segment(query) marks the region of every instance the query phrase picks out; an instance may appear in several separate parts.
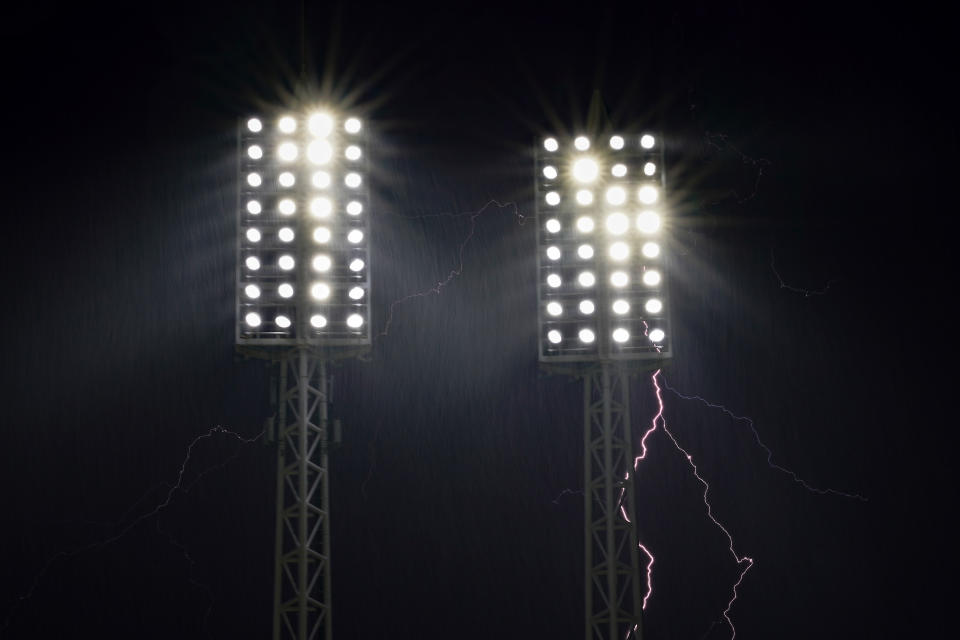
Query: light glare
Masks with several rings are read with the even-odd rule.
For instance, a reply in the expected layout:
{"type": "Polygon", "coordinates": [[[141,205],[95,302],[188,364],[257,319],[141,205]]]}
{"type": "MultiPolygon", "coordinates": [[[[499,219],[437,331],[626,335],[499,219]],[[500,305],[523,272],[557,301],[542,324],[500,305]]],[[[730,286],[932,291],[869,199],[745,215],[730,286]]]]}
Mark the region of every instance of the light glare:
{"type": "Polygon", "coordinates": [[[325,137],[329,135],[333,128],[333,120],[331,116],[325,113],[317,113],[310,116],[308,120],[308,128],[311,134],[318,137],[325,137]]]}
{"type": "Polygon", "coordinates": [[[262,158],[263,154],[263,149],[259,145],[253,144],[248,149],[248,155],[251,159],[258,160],[262,158]]]}
{"type": "Polygon", "coordinates": [[[297,124],[295,119],[290,116],[281,117],[278,123],[278,127],[281,132],[289,134],[289,133],[293,133],[296,129],[297,124]]]}
{"type": "Polygon", "coordinates": [[[283,227],[278,231],[278,235],[279,239],[283,242],[293,242],[295,235],[293,229],[287,227],[283,227]]]}
{"type": "Polygon", "coordinates": [[[557,140],[551,137],[545,139],[543,143],[545,149],[549,152],[554,152],[558,150],[559,146],[557,140]]]}
{"type": "Polygon", "coordinates": [[[353,229],[348,233],[347,238],[348,242],[355,244],[360,243],[363,239],[364,235],[362,231],[358,229],[353,229]]]}
{"type": "Polygon", "coordinates": [[[546,280],[548,285],[552,288],[557,288],[561,286],[562,282],[561,277],[557,274],[553,273],[548,275],[546,280]]]}
{"type": "Polygon", "coordinates": [[[650,286],[655,286],[659,284],[661,280],[661,277],[659,272],[655,270],[648,270],[644,272],[642,279],[645,285],[650,286]]]}
{"type": "Polygon", "coordinates": [[[354,134],[358,133],[361,129],[361,122],[358,118],[350,117],[345,121],[344,126],[345,130],[349,133],[354,134]]]}
{"type": "Polygon", "coordinates": [[[332,203],[330,199],[325,197],[320,197],[312,200],[310,204],[310,211],[313,216],[321,218],[325,218],[330,216],[332,212],[332,203]]]}
{"type": "Polygon", "coordinates": [[[358,188],[362,181],[360,174],[353,172],[346,174],[344,181],[345,185],[350,188],[358,188]]]}
{"type": "Polygon", "coordinates": [[[578,181],[584,183],[588,183],[592,182],[596,179],[599,172],[599,168],[595,160],[591,158],[580,158],[574,162],[572,170],[574,178],[578,181]]]}
{"type": "Polygon", "coordinates": [[[283,298],[290,298],[293,296],[294,292],[293,286],[287,283],[279,284],[278,290],[278,294],[283,298]]]}
{"type": "Polygon", "coordinates": [[[284,162],[292,162],[297,158],[298,154],[297,146],[291,142],[284,142],[279,145],[277,152],[279,159],[284,162]]]}
{"type": "Polygon", "coordinates": [[[578,247],[577,252],[578,256],[582,259],[586,260],[592,258],[594,254],[593,246],[587,244],[583,244],[578,247]]]}
{"type": "Polygon", "coordinates": [[[331,290],[328,284],[320,282],[322,283],[316,283],[311,286],[310,292],[312,297],[317,300],[325,300],[329,298],[331,290]]]}
{"type": "Polygon", "coordinates": [[[542,170],[544,177],[550,180],[556,179],[558,175],[557,169],[551,165],[547,165],[542,170]]]}
{"type": "Polygon", "coordinates": [[[554,329],[549,331],[547,335],[549,341],[553,344],[559,344],[562,340],[562,336],[560,331],[554,329]]]}
{"type": "Polygon", "coordinates": [[[259,173],[253,172],[247,175],[247,180],[248,184],[252,187],[259,187],[262,183],[262,179],[259,173]]]}
{"type": "Polygon", "coordinates": [[[324,139],[318,139],[310,142],[307,149],[307,154],[308,158],[313,164],[322,165],[326,164],[332,159],[333,149],[330,143],[324,139]]]}
{"type": "Polygon", "coordinates": [[[582,189],[576,192],[576,199],[579,204],[585,206],[593,203],[593,194],[590,190],[582,189]]]}
{"type": "Polygon", "coordinates": [[[620,315],[624,315],[630,312],[630,305],[628,301],[623,299],[619,299],[614,301],[612,305],[612,309],[616,314],[620,315]]]}
{"type": "Polygon", "coordinates": [[[257,257],[253,256],[248,256],[245,261],[246,266],[249,270],[254,271],[259,270],[260,266],[260,261],[257,257]]]}
{"type": "Polygon", "coordinates": [[[660,252],[660,248],[658,244],[654,242],[648,242],[643,245],[642,250],[643,255],[648,258],[656,258],[660,252]]]}
{"type": "Polygon", "coordinates": [[[591,232],[595,229],[595,224],[593,218],[586,216],[582,216],[576,221],[577,228],[580,232],[587,233],[591,232]]]}
{"type": "Polygon", "coordinates": [[[663,306],[661,300],[654,298],[650,298],[645,304],[645,309],[647,313],[654,314],[659,314],[662,310],[663,306]]]}
{"type": "Polygon", "coordinates": [[[655,343],[660,343],[665,339],[665,334],[663,330],[657,328],[650,331],[648,338],[655,343]]]}
{"type": "Polygon", "coordinates": [[[611,284],[616,287],[621,288],[626,286],[629,281],[629,277],[627,273],[622,271],[616,271],[611,274],[610,279],[611,284]]]}
{"type": "Polygon", "coordinates": [[[547,248],[546,253],[548,259],[555,261],[560,259],[561,255],[561,251],[559,247],[555,246],[551,246],[547,248]]]}
{"type": "Polygon", "coordinates": [[[592,315],[595,310],[595,305],[592,300],[582,300],[579,304],[579,311],[584,315],[592,315]]]}
{"type": "Polygon", "coordinates": [[[285,254],[278,258],[278,265],[281,270],[289,271],[293,269],[295,265],[295,261],[292,255],[285,254]]]}
{"type": "Polygon", "coordinates": [[[562,315],[562,305],[556,301],[552,301],[547,304],[546,309],[548,314],[555,317],[562,315]]]}
{"type": "Polygon", "coordinates": [[[657,231],[660,225],[660,219],[658,214],[653,211],[647,210],[640,212],[637,217],[637,229],[643,233],[651,234],[657,231]]]}
{"type": "Polygon", "coordinates": [[[583,271],[578,276],[578,283],[583,287],[592,287],[595,283],[595,277],[593,273],[588,271],[583,271]]]}
{"type": "Polygon", "coordinates": [[[332,261],[329,256],[322,254],[318,254],[313,257],[312,262],[312,267],[315,271],[322,272],[329,271],[332,265],[332,261]]]}
{"type": "Polygon", "coordinates": [[[246,237],[248,241],[255,243],[261,241],[261,234],[259,230],[255,228],[249,228],[246,232],[246,237]]]}
{"type": "Polygon", "coordinates": [[[577,136],[574,141],[574,145],[577,150],[584,151],[588,150],[590,146],[590,142],[588,138],[584,136],[577,136]]]}
{"type": "Polygon", "coordinates": [[[364,295],[364,291],[362,287],[357,286],[349,289],[348,296],[353,300],[358,300],[362,299],[364,295]]]}
{"type": "Polygon", "coordinates": [[[362,154],[360,147],[355,145],[351,145],[346,148],[345,152],[345,156],[348,160],[353,161],[359,160],[362,154]]]}
{"type": "Polygon", "coordinates": [[[614,242],[609,248],[609,255],[613,260],[620,261],[626,260],[629,256],[629,245],[623,242],[614,242]]]}
{"type": "Polygon", "coordinates": [[[292,187],[295,182],[295,177],[293,173],[289,172],[284,172],[279,175],[278,180],[279,184],[283,187],[292,187]]]}
{"type": "Polygon", "coordinates": [[[627,231],[629,227],[629,220],[625,214],[618,212],[609,215],[606,219],[606,227],[609,232],[615,235],[621,235],[627,231]]]}
{"type": "Polygon", "coordinates": [[[351,314],[347,319],[346,323],[350,328],[355,329],[360,328],[363,324],[363,318],[358,314],[351,314]]]}
{"type": "Polygon", "coordinates": [[[561,229],[561,225],[559,221],[555,218],[551,218],[546,221],[545,226],[546,230],[550,233],[558,233],[561,229]]]}
{"type": "Polygon", "coordinates": [[[359,258],[355,258],[357,259],[352,260],[349,265],[349,269],[354,272],[359,272],[364,268],[365,264],[363,260],[359,258]]]}
{"type": "Polygon", "coordinates": [[[261,213],[262,209],[260,202],[256,200],[252,200],[247,203],[247,209],[250,214],[257,215],[261,213]]]}
{"type": "Polygon", "coordinates": [[[656,171],[656,165],[652,162],[648,162],[644,164],[643,172],[647,176],[653,176],[656,171]]]}
{"type": "Polygon", "coordinates": [[[314,241],[318,243],[324,244],[330,241],[331,235],[330,229],[326,227],[321,226],[314,229],[313,236],[314,241]]]}
{"type": "Polygon", "coordinates": [[[287,216],[291,215],[295,212],[296,208],[295,202],[291,199],[282,199],[278,204],[278,209],[281,214],[287,216]]]}
{"type": "Polygon", "coordinates": [[[311,316],[310,321],[311,325],[315,328],[322,328],[326,326],[327,322],[326,317],[320,314],[315,314],[311,316]]]}
{"type": "Polygon", "coordinates": [[[579,338],[582,343],[588,344],[593,343],[595,339],[595,335],[593,331],[585,328],[580,330],[579,334],[579,338]]]}
{"type": "Polygon", "coordinates": [[[254,133],[259,133],[262,129],[262,123],[259,119],[254,117],[255,118],[250,118],[247,122],[247,126],[248,130],[254,133]]]}
{"type": "Polygon", "coordinates": [[[350,201],[347,205],[346,210],[348,214],[352,216],[356,216],[360,214],[363,209],[363,205],[358,201],[350,201]]]}
{"type": "Polygon", "coordinates": [[[285,329],[291,327],[291,320],[287,316],[281,315],[277,315],[274,321],[277,326],[285,329]]]}
{"type": "Polygon", "coordinates": [[[545,199],[546,203],[551,206],[555,206],[559,204],[560,200],[560,197],[558,193],[554,191],[546,193],[545,199]]]}
{"type": "Polygon", "coordinates": [[[645,149],[652,149],[655,144],[655,139],[653,135],[648,134],[644,134],[640,140],[641,147],[645,149]]]}
{"type": "Polygon", "coordinates": [[[612,167],[611,172],[614,177],[624,177],[627,173],[627,169],[626,165],[622,164],[616,164],[612,167]]]}
{"type": "Polygon", "coordinates": [[[638,193],[638,198],[641,203],[646,204],[652,204],[658,200],[658,190],[654,187],[650,185],[644,185],[639,188],[638,193]]]}
{"type": "Polygon", "coordinates": [[[245,321],[248,326],[254,328],[259,327],[261,323],[260,315],[254,312],[249,312],[245,317],[245,321]]]}
{"type": "Polygon", "coordinates": [[[621,150],[624,146],[624,140],[620,135],[615,135],[610,138],[609,144],[611,148],[615,150],[621,150]]]}
{"type": "Polygon", "coordinates": [[[624,343],[628,341],[630,337],[629,331],[624,328],[616,328],[612,333],[613,340],[619,343],[624,343]]]}
{"type": "Polygon", "coordinates": [[[312,182],[313,186],[319,189],[325,189],[330,186],[331,179],[330,174],[325,171],[318,171],[313,174],[312,178],[312,182]]]}
{"type": "Polygon", "coordinates": [[[253,284],[251,284],[246,286],[244,290],[245,294],[248,298],[255,299],[260,298],[260,291],[259,287],[253,284]]]}

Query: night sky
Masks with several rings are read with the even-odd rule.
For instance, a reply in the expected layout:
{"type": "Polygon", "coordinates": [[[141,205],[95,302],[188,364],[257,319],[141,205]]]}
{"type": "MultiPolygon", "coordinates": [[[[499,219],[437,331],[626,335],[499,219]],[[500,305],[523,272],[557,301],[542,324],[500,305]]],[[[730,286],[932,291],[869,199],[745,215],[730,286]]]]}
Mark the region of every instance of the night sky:
{"type": "MultiPolygon", "coordinates": [[[[914,4],[898,8],[704,2],[671,7],[661,3],[420,6],[306,3],[305,24],[309,95],[359,112],[371,133],[373,328],[382,331],[392,302],[452,279],[438,291],[393,306],[392,322],[367,359],[334,365],[333,415],[343,422],[343,441],[331,455],[334,632],[337,638],[581,638],[583,609],[582,389],[578,381],[540,371],[537,361],[535,225],[532,220],[532,146],[542,134],[576,134],[604,121],[616,128],[661,130],[668,142],[674,357],[660,375],[673,388],[749,416],[776,462],[815,487],[862,494],[868,501],[812,493],[769,465],[747,422],[665,391],[665,421],[711,484],[711,504],[741,552],[755,559],[731,613],[739,639],[944,637],[947,633],[952,496],[950,343],[957,136],[950,18],[914,4]]],[[[290,103],[299,94],[301,10],[298,2],[160,3],[95,6],[52,3],[6,10],[3,20],[4,278],[0,549],[0,638],[266,638],[272,622],[275,451],[257,438],[271,410],[266,365],[235,354],[234,331],[237,118],[290,103]]],[[[636,478],[639,536],[657,557],[644,629],[649,640],[730,638],[731,629],[718,621],[738,572],[723,534],[707,519],[701,487],[670,440],[657,431],[636,478]]],[[[633,433],[642,434],[656,410],[649,371],[632,379],[633,433]]]]}

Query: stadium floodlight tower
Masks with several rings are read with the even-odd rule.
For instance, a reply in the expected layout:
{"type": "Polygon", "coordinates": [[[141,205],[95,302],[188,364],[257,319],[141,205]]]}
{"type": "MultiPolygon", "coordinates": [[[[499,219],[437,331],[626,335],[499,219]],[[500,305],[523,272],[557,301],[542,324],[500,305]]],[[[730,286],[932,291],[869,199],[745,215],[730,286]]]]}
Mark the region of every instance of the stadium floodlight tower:
{"type": "Polygon", "coordinates": [[[276,362],[279,367],[275,438],[278,454],[273,640],[332,638],[328,448],[329,441],[327,364],[330,360],[358,355],[370,348],[369,204],[364,129],[357,117],[343,117],[331,110],[309,110],[246,118],[240,124],[236,312],[236,344],[243,354],[276,362]]]}
{"type": "Polygon", "coordinates": [[[660,137],[647,133],[572,138],[548,137],[536,144],[535,161],[538,273],[539,358],[543,369],[584,379],[585,611],[585,639],[621,640],[640,637],[644,581],[640,581],[638,540],[635,528],[628,375],[670,357],[671,347],[665,275],[666,255],[661,237],[664,199],[663,146],[660,137]]]}

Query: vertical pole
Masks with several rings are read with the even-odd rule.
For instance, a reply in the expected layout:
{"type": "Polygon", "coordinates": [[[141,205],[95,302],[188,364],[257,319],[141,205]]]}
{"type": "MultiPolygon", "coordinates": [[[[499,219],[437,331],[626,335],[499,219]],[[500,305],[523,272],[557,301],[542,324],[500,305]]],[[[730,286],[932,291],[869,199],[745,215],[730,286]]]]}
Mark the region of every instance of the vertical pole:
{"type": "Polygon", "coordinates": [[[592,512],[593,502],[592,479],[592,416],[591,407],[593,376],[591,372],[583,376],[584,386],[584,506],[585,511],[584,530],[585,586],[585,640],[591,640],[593,636],[592,629],[593,605],[593,549],[592,532],[593,516],[592,512]]]}
{"type": "Polygon", "coordinates": [[[627,512],[633,523],[629,528],[628,535],[628,544],[630,548],[630,562],[634,570],[630,578],[632,582],[632,606],[631,610],[636,616],[635,625],[634,640],[642,640],[642,605],[639,554],[639,537],[637,529],[635,495],[633,488],[635,484],[633,463],[632,430],[631,425],[629,376],[621,367],[618,371],[619,384],[622,390],[623,399],[622,406],[623,437],[626,451],[630,454],[628,466],[629,477],[625,481],[624,501],[627,512]]]}
{"type": "Polygon", "coordinates": [[[297,469],[299,499],[297,504],[298,518],[298,538],[300,543],[298,550],[298,609],[297,613],[298,623],[298,638],[305,640],[308,636],[308,559],[307,555],[308,525],[308,492],[309,448],[308,434],[309,422],[308,417],[309,375],[307,350],[302,348],[298,350],[298,409],[297,437],[299,442],[298,471],[297,469]]]}
{"type": "Polygon", "coordinates": [[[323,594],[323,601],[326,605],[324,640],[332,640],[332,579],[330,525],[329,479],[330,471],[328,453],[330,439],[329,430],[328,412],[329,394],[330,389],[326,373],[326,361],[321,360],[318,364],[320,372],[319,387],[323,395],[320,401],[321,457],[321,472],[323,476],[322,482],[323,552],[325,560],[323,594]]]}
{"type": "Polygon", "coordinates": [[[285,357],[278,362],[280,370],[277,403],[278,411],[275,426],[277,453],[276,513],[275,528],[274,612],[272,636],[273,640],[281,640],[281,626],[283,551],[284,495],[286,439],[285,428],[287,423],[286,416],[287,371],[289,366],[289,359],[285,357]]]}
{"type": "Polygon", "coordinates": [[[617,636],[617,625],[618,619],[616,607],[617,581],[617,560],[615,532],[617,512],[614,495],[613,434],[611,420],[611,388],[609,362],[602,362],[603,442],[604,472],[603,476],[604,488],[604,507],[606,548],[606,576],[609,613],[609,639],[614,640],[617,636]]]}

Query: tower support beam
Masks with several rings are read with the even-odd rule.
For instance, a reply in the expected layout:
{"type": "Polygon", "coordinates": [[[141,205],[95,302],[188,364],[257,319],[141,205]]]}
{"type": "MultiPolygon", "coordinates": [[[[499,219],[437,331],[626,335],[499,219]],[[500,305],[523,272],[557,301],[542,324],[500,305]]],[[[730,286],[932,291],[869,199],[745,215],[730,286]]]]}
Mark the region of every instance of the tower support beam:
{"type": "Polygon", "coordinates": [[[278,416],[278,453],[273,640],[330,640],[332,636],[328,444],[328,388],[325,361],[306,348],[298,348],[287,353],[280,361],[278,416]]]}
{"type": "Polygon", "coordinates": [[[630,424],[628,374],[621,364],[609,361],[602,361],[584,374],[585,582],[585,640],[621,640],[642,638],[641,619],[642,603],[632,472],[633,451],[630,424]]]}

